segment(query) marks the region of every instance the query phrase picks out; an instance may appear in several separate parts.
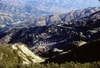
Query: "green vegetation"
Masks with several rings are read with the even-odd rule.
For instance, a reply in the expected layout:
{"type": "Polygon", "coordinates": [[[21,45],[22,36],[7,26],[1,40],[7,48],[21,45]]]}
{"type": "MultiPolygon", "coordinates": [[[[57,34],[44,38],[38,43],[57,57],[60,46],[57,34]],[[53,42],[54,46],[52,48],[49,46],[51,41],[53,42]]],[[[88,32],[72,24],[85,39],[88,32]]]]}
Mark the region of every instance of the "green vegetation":
{"type": "Polygon", "coordinates": [[[48,63],[36,64],[24,65],[23,66],[21,57],[18,56],[17,52],[16,52],[9,47],[10,46],[3,44],[5,45],[1,44],[0,45],[0,68],[100,68],[100,62],[94,62],[90,63],[90,62],[85,63],[71,62],[67,62],[59,64],[58,63],[54,63],[52,62],[53,63],[48,63]]]}
{"type": "MultiPolygon", "coordinates": [[[[42,64],[38,64],[24,65],[15,65],[11,66],[10,68],[96,68],[100,68],[100,62],[86,63],[81,64],[81,63],[70,62],[66,62],[62,64],[52,63],[42,64]]],[[[10,67],[8,66],[10,65],[5,65],[7,66],[0,66],[0,68],[8,68],[10,67]]],[[[12,63],[10,64],[12,65],[12,63]]]]}
{"type": "Polygon", "coordinates": [[[70,62],[66,62],[62,64],[53,63],[41,64],[34,64],[27,67],[29,68],[100,68],[100,62],[86,63],[81,64],[81,63],[70,62]]]}
{"type": "Polygon", "coordinates": [[[0,45],[0,66],[1,68],[6,67],[6,68],[11,67],[12,67],[21,63],[21,59],[16,52],[12,50],[9,46],[4,44],[5,45],[1,44],[0,45]]]}

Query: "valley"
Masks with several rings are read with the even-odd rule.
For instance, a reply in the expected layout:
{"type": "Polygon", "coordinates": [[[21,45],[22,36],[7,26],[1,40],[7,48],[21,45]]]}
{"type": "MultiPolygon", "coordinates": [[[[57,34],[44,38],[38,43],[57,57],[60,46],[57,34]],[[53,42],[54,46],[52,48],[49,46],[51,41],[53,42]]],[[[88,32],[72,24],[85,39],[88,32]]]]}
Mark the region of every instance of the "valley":
{"type": "MultiPolygon", "coordinates": [[[[54,0],[56,1],[50,0],[43,0],[45,1],[39,0],[6,0],[0,0],[0,67],[3,68],[3,67],[10,68],[20,68],[22,65],[22,68],[25,67],[29,68],[29,66],[34,66],[35,63],[38,67],[40,63],[40,68],[41,68],[43,64],[44,68],[48,68],[48,66],[50,63],[52,67],[54,65],[54,66],[58,65],[57,68],[59,67],[59,65],[63,66],[65,62],[65,68],[67,63],[70,66],[71,63],[71,66],[75,65],[78,65],[74,63],[78,62],[83,68],[85,67],[80,64],[86,64],[92,66],[91,62],[92,63],[96,62],[97,65],[93,65],[99,67],[100,65],[100,58],[99,54],[100,48],[100,3],[99,5],[97,1],[93,2],[96,4],[90,5],[93,3],[90,1],[85,1],[87,2],[75,0],[77,1],[74,2],[69,0],[59,1],[61,0],[54,0]],[[89,4],[87,3],[91,2],[91,4],[87,5],[84,4],[89,4]],[[70,5],[74,4],[73,5],[73,6],[70,5]],[[90,6],[92,7],[87,7],[90,6]],[[82,2],[82,6],[81,4],[82,2]]],[[[66,66],[69,68],[71,67],[66,66]]],[[[77,68],[77,66],[76,67],[73,68],[77,68]]],[[[33,68],[35,67],[30,67],[33,68]]]]}

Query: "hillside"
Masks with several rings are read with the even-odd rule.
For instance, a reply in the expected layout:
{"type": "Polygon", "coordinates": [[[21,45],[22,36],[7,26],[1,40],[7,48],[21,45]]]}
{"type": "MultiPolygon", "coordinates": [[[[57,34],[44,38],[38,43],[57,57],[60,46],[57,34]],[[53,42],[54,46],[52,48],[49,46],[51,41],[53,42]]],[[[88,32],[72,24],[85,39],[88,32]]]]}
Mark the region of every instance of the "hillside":
{"type": "Polygon", "coordinates": [[[35,66],[36,67],[42,68],[44,67],[48,68],[49,67],[60,67],[58,66],[72,68],[72,67],[76,68],[85,67],[92,68],[99,67],[100,63],[100,58],[99,53],[100,49],[100,22],[100,11],[98,11],[88,16],[76,19],[71,20],[68,24],[49,25],[47,26],[39,26],[27,28],[23,27],[24,28],[9,29],[5,31],[1,31],[0,36],[0,67],[8,67],[12,68],[16,67],[17,68],[22,67],[26,67],[30,68],[35,66]],[[43,63],[41,64],[36,64],[36,65],[33,63],[43,63]],[[94,62],[92,63],[85,63],[87,62],[94,62]],[[75,62],[79,62],[80,63],[75,63],[75,62]],[[72,61],[74,62],[71,62],[72,61]],[[84,64],[81,64],[82,63],[84,64]]]}
{"type": "Polygon", "coordinates": [[[67,24],[54,25],[46,26],[40,26],[25,28],[26,27],[20,28],[19,28],[8,30],[4,32],[1,31],[0,38],[0,43],[12,44],[17,43],[22,43],[27,45],[30,49],[32,51],[36,54],[40,56],[48,58],[51,57],[55,57],[56,55],[60,55],[62,53],[70,50],[77,47],[77,46],[81,46],[82,45],[93,41],[96,40],[100,39],[100,11],[98,11],[94,13],[86,17],[85,17],[78,19],[72,20],[67,24]]]}
{"type": "MultiPolygon", "coordinates": [[[[85,68],[83,67],[88,68],[99,68],[100,66],[100,62],[95,62],[89,63],[91,62],[85,63],[87,62],[83,63],[74,62],[66,62],[64,63],[58,64],[58,61],[57,62],[57,63],[53,63],[55,62],[51,63],[52,60],[56,62],[57,61],[56,60],[60,60],[62,58],[63,58],[62,60],[63,62],[64,57],[65,59],[66,57],[66,60],[68,61],[67,58],[68,58],[70,57],[67,57],[66,56],[65,54],[65,56],[65,58],[64,56],[64,55],[62,55],[63,57],[51,58],[53,59],[49,60],[49,63],[35,64],[32,63],[32,64],[27,65],[23,64],[23,61],[26,61],[24,59],[27,59],[28,61],[31,59],[28,60],[29,56],[27,56],[28,58],[24,58],[23,60],[23,58],[19,56],[17,52],[19,51],[16,52],[9,46],[12,46],[12,44],[8,45],[9,44],[0,44],[0,68],[35,68],[33,67],[38,68],[57,68],[62,67],[66,68],[64,67],[69,68],[85,68]],[[59,59],[57,58],[61,58],[59,59]]],[[[100,50],[98,50],[97,49],[99,49],[98,46],[99,48],[99,45],[97,45],[98,42],[100,44],[99,42],[100,42],[100,41],[95,41],[95,42],[93,42],[90,44],[85,45],[85,47],[88,47],[87,49],[85,48],[87,51],[89,47],[89,50],[92,51],[90,50],[92,45],[94,47],[96,48],[96,50],[94,53],[93,51],[92,55],[95,55],[95,52],[96,52],[96,57],[97,55],[97,53],[100,53],[96,51],[98,51],[100,50]],[[97,48],[95,46],[94,44],[96,43],[97,46],[97,48]]],[[[81,57],[83,56],[81,53],[81,52],[79,53],[79,51],[85,50],[84,49],[84,46],[82,46],[80,50],[80,47],[78,50],[78,48],[71,52],[72,54],[69,54],[67,56],[69,55],[70,55],[70,56],[72,61],[73,57],[72,59],[71,55],[74,55],[73,54],[73,52],[77,54],[77,50],[78,52],[80,56],[80,54],[82,55],[81,57]]],[[[15,44],[18,45],[24,45],[22,44],[15,44]]],[[[93,49],[92,52],[94,49],[93,47],[93,49]]],[[[82,52],[83,53],[85,51],[82,52]]],[[[86,51],[85,52],[86,54],[86,51]]]]}
{"type": "Polygon", "coordinates": [[[70,52],[66,54],[64,54],[54,58],[52,58],[46,61],[45,63],[49,61],[50,62],[60,63],[64,63],[65,61],[70,62],[71,61],[84,63],[85,62],[96,62],[100,61],[100,54],[99,56],[100,52],[99,54],[100,48],[99,50],[100,46],[100,40],[96,40],[98,41],[94,41],[81,46],[82,47],[78,47],[74,49],[70,52]],[[64,59],[61,59],[62,58],[64,59]]]}
{"type": "Polygon", "coordinates": [[[94,67],[95,68],[100,67],[100,58],[99,54],[100,48],[100,6],[99,2],[93,0],[89,0],[85,1],[79,0],[73,1],[75,0],[62,0],[64,1],[58,0],[0,0],[0,68],[27,68],[32,68],[36,67],[45,68],[56,68],[52,66],[64,68],[63,66],[70,68],[70,66],[73,68],[79,68],[87,66],[89,66],[85,68],[92,68],[92,63],[94,67]],[[78,67],[76,66],[79,65],[78,67]]]}

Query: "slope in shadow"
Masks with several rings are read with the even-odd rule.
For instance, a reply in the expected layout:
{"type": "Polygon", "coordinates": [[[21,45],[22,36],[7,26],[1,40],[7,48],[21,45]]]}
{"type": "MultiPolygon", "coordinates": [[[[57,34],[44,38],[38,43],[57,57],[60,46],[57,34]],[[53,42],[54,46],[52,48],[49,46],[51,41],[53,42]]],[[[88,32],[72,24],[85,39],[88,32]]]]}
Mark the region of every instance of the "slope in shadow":
{"type": "Polygon", "coordinates": [[[96,41],[95,41],[84,45],[80,47],[78,47],[74,49],[70,52],[66,54],[58,56],[59,57],[52,58],[46,61],[47,63],[48,61],[51,62],[59,63],[70,62],[71,61],[84,63],[85,62],[89,62],[100,61],[100,40],[96,41]]]}

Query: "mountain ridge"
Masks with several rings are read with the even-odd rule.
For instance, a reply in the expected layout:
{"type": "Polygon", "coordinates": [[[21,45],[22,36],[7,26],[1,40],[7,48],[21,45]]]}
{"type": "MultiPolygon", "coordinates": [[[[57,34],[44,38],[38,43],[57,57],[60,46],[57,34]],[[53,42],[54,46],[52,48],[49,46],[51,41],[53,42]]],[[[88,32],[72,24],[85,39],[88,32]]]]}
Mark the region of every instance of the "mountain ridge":
{"type": "Polygon", "coordinates": [[[7,44],[11,43],[15,44],[13,43],[22,43],[28,45],[29,48],[35,53],[41,56],[42,56],[48,52],[52,53],[51,56],[51,57],[55,55],[55,54],[59,54],[59,52],[54,52],[56,47],[59,50],[57,51],[62,50],[66,51],[74,48],[77,46],[81,46],[77,43],[81,43],[81,41],[86,43],[88,42],[92,42],[92,41],[100,39],[100,22],[99,24],[100,20],[100,11],[97,12],[89,16],[78,19],[73,20],[69,22],[70,24],[53,25],[45,26],[39,26],[27,28],[23,27],[25,28],[19,28],[18,30],[18,28],[10,30],[7,31],[3,33],[2,31],[0,37],[0,43],[7,43],[7,44]]]}
{"type": "MultiPolygon", "coordinates": [[[[0,27],[5,27],[6,25],[8,26],[14,24],[20,23],[22,22],[26,22],[27,20],[34,19],[36,17],[40,16],[51,15],[55,14],[64,13],[68,12],[72,10],[76,10],[75,8],[79,9],[83,9],[83,8],[79,8],[79,6],[75,6],[74,5],[74,9],[71,5],[73,3],[73,5],[77,4],[75,5],[78,5],[80,3],[87,3],[90,1],[84,1],[86,2],[80,1],[80,2],[76,0],[77,1],[71,2],[73,1],[68,0],[64,0],[62,1],[58,0],[52,1],[54,0],[50,1],[52,0],[42,0],[44,1],[40,0],[32,0],[28,1],[30,0],[22,0],[24,1],[15,0],[17,1],[13,0],[1,0],[0,3],[0,11],[1,9],[0,14],[0,22],[1,20],[0,25],[1,25],[0,27]]],[[[87,6],[90,7],[98,7],[96,6],[87,6]]],[[[84,5],[81,7],[86,6],[84,5]]],[[[99,3],[95,2],[97,3],[96,5],[99,3]]],[[[60,17],[58,16],[57,16],[58,18],[60,17]]],[[[87,7],[83,7],[85,8],[87,7]]],[[[43,20],[42,22],[44,22],[43,20]]]]}
{"type": "MultiPolygon", "coordinates": [[[[7,60],[9,60],[12,58],[7,56],[13,56],[13,60],[6,62],[8,64],[14,60],[14,62],[19,64],[26,65],[37,63],[45,63],[50,61],[51,62],[61,63],[73,61],[83,62],[87,62],[100,61],[99,57],[100,57],[98,54],[99,54],[99,50],[100,34],[100,11],[99,9],[95,10],[92,7],[92,9],[88,9],[90,10],[87,15],[85,12],[86,9],[83,11],[70,12],[69,15],[69,16],[67,16],[69,14],[61,14],[62,16],[65,15],[62,20],[63,22],[59,21],[56,19],[55,18],[56,23],[52,21],[48,23],[50,23],[50,24],[39,26],[35,25],[34,23],[28,22],[19,23],[19,24],[8,25],[8,27],[0,28],[0,46],[2,43],[3,47],[0,47],[2,49],[0,57],[3,62],[3,63],[7,60]],[[6,60],[3,58],[3,54],[5,56],[6,54],[7,59],[6,60]],[[80,15],[77,19],[77,13],[80,12],[79,15],[80,15]],[[70,17],[71,16],[72,18],[67,19],[66,21],[67,17],[70,17]],[[94,10],[94,12],[90,11],[93,9],[94,10]],[[63,23],[64,21],[67,23],[63,23]],[[63,60],[62,61],[62,62],[59,61],[63,60]],[[91,56],[90,58],[88,57],[91,56]],[[29,24],[31,23],[31,25],[29,24]],[[7,51],[6,49],[7,47],[7,51]],[[10,54],[12,55],[9,55],[10,54]],[[89,60],[86,60],[87,59],[89,60]]],[[[58,16],[55,15],[51,15],[50,18],[53,19],[58,16]]],[[[41,17],[42,18],[38,20],[41,24],[41,20],[45,20],[43,16],[43,18],[41,17]]],[[[50,21],[49,19],[48,21],[50,21]]],[[[59,14],[58,15],[59,17],[59,14]]]]}
{"type": "Polygon", "coordinates": [[[67,13],[57,14],[51,15],[41,16],[32,18],[26,21],[21,21],[14,23],[13,23],[6,25],[0,25],[3,27],[7,26],[8,28],[10,25],[11,28],[15,27],[13,28],[18,28],[29,27],[42,26],[48,25],[52,25],[53,24],[54,25],[61,24],[65,23],[63,24],[68,24],[68,21],[70,21],[74,19],[85,17],[90,15],[100,10],[100,7],[96,7],[98,8],[95,7],[93,8],[88,8],[81,10],[72,11],[67,13]]]}

